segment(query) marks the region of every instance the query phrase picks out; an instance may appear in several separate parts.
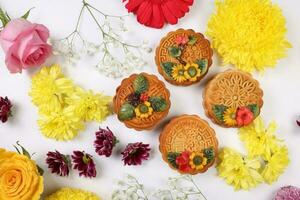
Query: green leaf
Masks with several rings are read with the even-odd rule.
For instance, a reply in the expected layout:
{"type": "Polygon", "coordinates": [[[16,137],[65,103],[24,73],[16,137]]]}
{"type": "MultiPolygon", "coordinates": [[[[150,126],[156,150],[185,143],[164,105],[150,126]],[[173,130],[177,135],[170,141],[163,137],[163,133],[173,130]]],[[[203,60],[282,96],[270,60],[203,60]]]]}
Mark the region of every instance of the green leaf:
{"type": "Polygon", "coordinates": [[[224,114],[227,109],[227,107],[223,105],[214,105],[213,107],[213,111],[218,120],[223,123],[224,118],[224,114]]]}
{"type": "Polygon", "coordinates": [[[149,101],[150,101],[152,107],[155,112],[161,112],[165,111],[168,107],[168,104],[166,100],[162,97],[150,97],[149,101]]]}
{"type": "Polygon", "coordinates": [[[6,25],[10,20],[10,18],[7,13],[5,13],[0,7],[0,19],[2,23],[2,26],[5,27],[6,25]]]}
{"type": "Polygon", "coordinates": [[[181,154],[179,153],[173,152],[169,152],[167,155],[167,159],[171,165],[175,168],[178,168],[178,165],[176,163],[176,158],[181,154]]]}
{"type": "Polygon", "coordinates": [[[182,52],[179,47],[178,47],[172,46],[174,47],[169,47],[168,49],[169,53],[171,56],[176,58],[181,56],[182,52]]]}
{"type": "Polygon", "coordinates": [[[134,81],[133,84],[134,89],[135,93],[140,94],[148,90],[149,86],[149,83],[146,77],[141,74],[139,74],[134,81]]]}
{"type": "Polygon", "coordinates": [[[163,62],[165,63],[161,63],[161,66],[166,75],[170,77],[171,78],[172,78],[172,74],[173,68],[175,64],[176,63],[168,62],[163,62]]]}
{"type": "Polygon", "coordinates": [[[128,103],[126,103],[122,105],[120,110],[118,114],[118,116],[119,120],[123,121],[133,119],[131,118],[135,117],[135,110],[134,112],[135,107],[128,103]]]}
{"type": "Polygon", "coordinates": [[[208,69],[208,60],[206,59],[199,59],[201,60],[197,60],[196,63],[198,64],[200,71],[201,69],[201,74],[207,73],[206,72],[208,69]]]}
{"type": "Polygon", "coordinates": [[[213,159],[214,161],[215,155],[214,150],[211,146],[210,148],[207,148],[203,150],[203,152],[208,161],[209,164],[213,159]]]}
{"type": "Polygon", "coordinates": [[[188,44],[190,45],[194,45],[197,41],[198,40],[196,36],[193,35],[188,37],[189,39],[188,44]]]}
{"type": "Polygon", "coordinates": [[[31,159],[31,155],[29,153],[23,146],[19,144],[19,141],[16,142],[17,146],[15,144],[14,147],[19,154],[24,155],[30,159],[31,159]],[[20,149],[18,147],[22,148],[21,149],[21,152],[20,149]]]}
{"type": "Polygon", "coordinates": [[[21,18],[26,19],[27,19],[32,9],[35,9],[33,8],[29,9],[22,17],[21,15],[21,18]]]}
{"type": "Polygon", "coordinates": [[[38,164],[37,166],[38,171],[41,177],[42,175],[43,177],[44,171],[38,164]]]}
{"type": "Polygon", "coordinates": [[[247,106],[251,111],[254,115],[256,118],[259,114],[260,110],[259,111],[259,106],[256,104],[252,104],[247,106]]]}

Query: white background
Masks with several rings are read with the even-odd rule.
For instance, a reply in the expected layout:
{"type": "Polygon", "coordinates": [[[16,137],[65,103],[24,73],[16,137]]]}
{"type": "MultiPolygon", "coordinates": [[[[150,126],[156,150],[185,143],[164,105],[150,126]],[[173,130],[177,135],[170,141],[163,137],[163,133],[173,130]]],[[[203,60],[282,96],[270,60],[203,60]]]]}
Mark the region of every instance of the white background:
{"type": "MultiPolygon", "coordinates": [[[[63,186],[71,186],[89,190],[101,195],[103,199],[109,199],[112,190],[117,180],[122,178],[127,173],[135,175],[145,186],[150,191],[166,185],[167,177],[179,175],[163,163],[158,147],[158,137],[162,127],[159,127],[152,131],[138,132],[127,128],[117,120],[116,116],[112,116],[100,126],[110,126],[121,142],[110,159],[96,156],[93,146],[94,133],[100,125],[96,123],[87,124],[87,129],[75,139],[69,142],[58,142],[43,137],[39,131],[36,121],[38,117],[36,109],[30,101],[28,94],[30,86],[30,77],[32,73],[26,72],[19,74],[9,74],[4,63],[4,54],[0,52],[0,95],[9,97],[14,105],[14,117],[10,119],[8,123],[0,124],[0,146],[12,150],[13,146],[18,139],[30,152],[36,152],[34,159],[45,169],[45,155],[48,151],[57,149],[63,153],[70,153],[74,150],[84,150],[94,155],[97,164],[98,176],[94,179],[79,178],[74,171],[69,178],[63,178],[50,174],[46,169],[45,177],[45,194],[48,194],[63,186]],[[118,153],[127,143],[141,141],[151,144],[152,150],[151,158],[141,166],[124,166],[118,153]]],[[[211,168],[207,173],[193,176],[208,200],[271,200],[275,192],[281,186],[289,184],[300,186],[300,158],[299,154],[300,136],[300,128],[295,125],[295,119],[300,113],[300,28],[299,24],[300,14],[299,10],[300,4],[298,0],[273,0],[280,5],[287,20],[288,33],[287,37],[294,47],[288,51],[288,57],[279,61],[275,70],[267,70],[264,75],[255,75],[264,91],[264,106],[262,110],[262,116],[266,121],[275,120],[279,123],[278,136],[284,139],[289,149],[291,162],[286,171],[274,185],[263,184],[252,190],[236,192],[221,179],[217,175],[215,168],[211,168]]],[[[65,36],[73,30],[81,4],[81,0],[0,0],[0,6],[14,17],[19,16],[31,7],[35,7],[30,16],[31,21],[45,24],[50,29],[52,37],[59,38],[65,36]]],[[[208,19],[214,8],[213,0],[196,0],[190,13],[175,26],[167,26],[160,30],[145,28],[137,23],[135,17],[130,16],[127,22],[131,37],[127,40],[139,42],[146,38],[154,49],[161,38],[170,31],[180,28],[191,28],[201,32],[205,32],[208,19]]],[[[225,69],[220,67],[220,59],[215,55],[213,65],[206,79],[199,84],[185,88],[173,86],[165,83],[171,92],[172,107],[169,115],[165,121],[179,114],[197,114],[206,119],[202,105],[202,92],[208,78],[225,69]]],[[[73,79],[75,83],[87,89],[92,89],[97,92],[103,92],[113,96],[116,88],[122,79],[114,80],[103,76],[93,67],[95,63],[83,59],[77,66],[63,66],[63,70],[66,75],[73,79]]],[[[242,145],[238,138],[237,129],[224,129],[210,123],[215,130],[221,147],[228,146],[243,151],[242,145]]],[[[90,0],[89,2],[107,13],[119,15],[126,14],[126,10],[120,0],[90,0]]],[[[83,25],[90,38],[97,39],[97,33],[92,19],[85,15],[83,25]]],[[[144,71],[158,75],[152,53],[147,59],[149,64],[144,67],[144,71]]]]}

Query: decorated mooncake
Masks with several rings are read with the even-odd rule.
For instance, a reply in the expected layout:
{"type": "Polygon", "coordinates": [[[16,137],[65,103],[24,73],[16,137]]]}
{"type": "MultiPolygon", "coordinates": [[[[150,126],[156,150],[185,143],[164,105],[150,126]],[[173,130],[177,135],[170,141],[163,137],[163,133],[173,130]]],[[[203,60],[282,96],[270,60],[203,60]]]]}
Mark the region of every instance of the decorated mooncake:
{"type": "Polygon", "coordinates": [[[187,30],[181,29],[176,30],[178,31],[171,32],[165,37],[161,41],[159,46],[156,50],[156,56],[155,58],[159,73],[170,83],[175,85],[186,86],[191,85],[200,81],[208,72],[209,68],[212,64],[212,60],[213,52],[210,46],[210,42],[204,38],[203,34],[197,33],[191,29],[187,30]]]}
{"type": "Polygon", "coordinates": [[[205,89],[203,96],[203,103],[206,114],[213,122],[224,127],[241,127],[246,126],[252,123],[257,116],[259,116],[261,108],[263,105],[263,92],[260,87],[258,81],[256,80],[248,73],[236,70],[230,70],[219,74],[214,77],[208,84],[205,89]]]}
{"type": "Polygon", "coordinates": [[[215,135],[215,131],[211,128],[207,122],[203,120],[199,117],[195,115],[184,115],[177,117],[173,118],[164,128],[160,136],[160,144],[159,148],[163,158],[168,164],[171,168],[176,170],[180,173],[185,174],[191,174],[204,173],[210,167],[214,164],[218,149],[218,143],[217,139],[215,135]]]}
{"type": "Polygon", "coordinates": [[[151,75],[144,73],[139,74],[134,74],[127,78],[122,81],[121,85],[117,88],[116,93],[113,100],[114,108],[114,112],[118,115],[118,119],[123,122],[129,128],[133,128],[137,130],[150,130],[162,119],[167,115],[171,104],[170,99],[170,94],[164,83],[158,79],[155,75],[151,75]]]}

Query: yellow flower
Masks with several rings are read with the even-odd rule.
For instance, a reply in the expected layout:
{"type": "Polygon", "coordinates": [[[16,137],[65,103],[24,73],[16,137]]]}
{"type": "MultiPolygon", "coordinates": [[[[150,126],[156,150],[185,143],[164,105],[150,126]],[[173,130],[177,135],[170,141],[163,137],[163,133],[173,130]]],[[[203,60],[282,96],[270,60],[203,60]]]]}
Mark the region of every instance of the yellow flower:
{"type": "Polygon", "coordinates": [[[211,37],[213,46],[223,58],[224,64],[232,64],[240,69],[248,72],[252,72],[255,70],[264,71],[266,67],[274,67],[276,64],[278,59],[285,57],[287,49],[291,47],[291,45],[286,38],[286,21],[279,6],[272,4],[271,0],[216,0],[216,12],[211,17],[208,23],[207,35],[211,37]]]}
{"type": "Polygon", "coordinates": [[[263,181],[263,177],[259,174],[258,170],[261,166],[260,162],[259,162],[258,158],[252,159],[243,156],[234,150],[229,148],[224,148],[219,154],[220,163],[217,167],[218,172],[219,176],[225,179],[227,183],[234,186],[235,190],[239,190],[241,189],[248,190],[256,186],[263,181]]]}
{"type": "Polygon", "coordinates": [[[46,137],[51,138],[58,140],[70,140],[74,138],[74,137],[78,135],[78,132],[84,128],[83,124],[80,118],[74,114],[74,110],[70,107],[68,107],[58,112],[53,112],[46,116],[42,117],[42,119],[38,120],[38,124],[40,127],[41,132],[46,136],[46,137]]]}
{"type": "Polygon", "coordinates": [[[0,200],[39,200],[44,188],[43,185],[43,177],[39,175],[38,169],[34,161],[30,160],[28,157],[13,152],[9,152],[4,149],[0,149],[0,200]]]}
{"type": "Polygon", "coordinates": [[[228,108],[225,112],[224,114],[224,118],[223,116],[225,124],[231,126],[235,126],[237,124],[236,117],[236,109],[232,108],[228,108]]]}
{"type": "Polygon", "coordinates": [[[203,169],[207,163],[207,159],[206,156],[205,158],[203,153],[197,153],[193,152],[190,156],[189,159],[190,157],[190,161],[189,163],[192,169],[199,170],[203,169]]]}
{"type": "Polygon", "coordinates": [[[267,183],[270,184],[276,181],[277,181],[278,177],[282,174],[287,167],[289,163],[288,153],[288,149],[285,146],[277,148],[274,152],[271,152],[264,157],[265,161],[266,161],[266,165],[261,174],[267,183]]]}
{"type": "Polygon", "coordinates": [[[109,105],[110,101],[111,103],[111,97],[103,95],[104,94],[94,94],[91,90],[87,91],[85,91],[81,88],[77,87],[74,93],[70,95],[70,96],[67,100],[68,103],[74,110],[75,115],[79,116],[82,120],[87,121],[95,121],[100,122],[104,120],[110,114],[109,105]]]}
{"type": "Polygon", "coordinates": [[[86,191],[79,189],[67,188],[63,188],[59,190],[47,197],[46,198],[45,200],[101,200],[96,194],[86,191]]]}
{"type": "Polygon", "coordinates": [[[54,111],[60,110],[64,105],[64,100],[67,95],[73,92],[74,88],[71,80],[65,78],[61,72],[61,68],[57,65],[54,65],[50,67],[44,67],[37,73],[32,77],[32,85],[31,90],[29,93],[32,99],[33,104],[37,106],[42,114],[47,114],[54,111]]]}
{"type": "Polygon", "coordinates": [[[191,63],[193,64],[186,64],[184,68],[185,70],[184,75],[188,80],[193,82],[198,80],[196,79],[201,76],[201,71],[199,67],[196,63],[191,63]]]}
{"type": "Polygon", "coordinates": [[[185,76],[185,71],[183,65],[180,64],[180,65],[175,66],[172,71],[172,77],[176,82],[181,83],[186,81],[188,79],[185,76]]]}
{"type": "Polygon", "coordinates": [[[240,138],[244,143],[248,152],[249,156],[253,157],[256,156],[262,156],[269,155],[269,153],[273,150],[271,149],[276,149],[280,143],[280,142],[276,137],[274,134],[276,130],[277,126],[275,122],[271,122],[267,128],[265,128],[264,123],[261,117],[259,117],[250,125],[239,129],[239,134],[240,138]]]}
{"type": "Polygon", "coordinates": [[[137,105],[139,106],[135,108],[135,113],[137,118],[147,118],[152,115],[153,111],[153,107],[152,109],[150,102],[146,101],[145,102],[139,105],[137,105]]]}

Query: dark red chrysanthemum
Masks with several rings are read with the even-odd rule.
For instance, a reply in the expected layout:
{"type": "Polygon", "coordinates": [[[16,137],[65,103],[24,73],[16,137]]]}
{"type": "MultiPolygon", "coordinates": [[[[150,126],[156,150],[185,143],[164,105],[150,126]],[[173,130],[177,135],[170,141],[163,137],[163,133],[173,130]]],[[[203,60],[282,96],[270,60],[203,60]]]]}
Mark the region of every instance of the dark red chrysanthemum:
{"type": "Polygon", "coordinates": [[[96,171],[96,167],[91,155],[88,154],[83,151],[73,151],[72,159],[74,167],[75,170],[76,168],[79,172],[79,175],[92,178],[92,177],[96,177],[97,173],[96,171]]]}
{"type": "Polygon", "coordinates": [[[141,165],[143,160],[148,160],[150,154],[149,153],[151,149],[150,150],[149,144],[143,144],[142,142],[138,142],[136,143],[132,143],[128,144],[124,151],[121,153],[123,156],[124,165],[141,165]]]}
{"type": "Polygon", "coordinates": [[[123,2],[127,2],[125,7],[127,8],[128,12],[131,12],[137,15],[138,22],[144,25],[155,28],[162,28],[165,23],[176,24],[178,23],[178,19],[184,16],[189,10],[189,6],[193,5],[194,0],[123,0],[123,2]]]}
{"type": "Polygon", "coordinates": [[[11,111],[12,105],[10,101],[7,97],[3,98],[4,97],[0,97],[0,121],[2,121],[2,123],[5,123],[11,115],[11,111]]]}
{"type": "Polygon", "coordinates": [[[47,154],[46,163],[48,164],[48,168],[52,171],[50,172],[53,173],[60,175],[58,176],[68,176],[69,174],[69,167],[71,167],[71,165],[70,161],[69,156],[61,154],[60,152],[56,151],[54,152],[48,152],[47,154]]]}
{"type": "Polygon", "coordinates": [[[300,117],[298,117],[298,119],[296,121],[297,125],[300,126],[300,117]]]}
{"type": "Polygon", "coordinates": [[[113,148],[118,141],[110,129],[107,126],[107,129],[108,130],[99,128],[99,131],[96,132],[96,140],[94,141],[94,145],[96,153],[101,156],[104,155],[107,157],[111,156],[113,148]]]}

